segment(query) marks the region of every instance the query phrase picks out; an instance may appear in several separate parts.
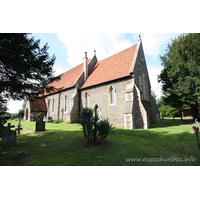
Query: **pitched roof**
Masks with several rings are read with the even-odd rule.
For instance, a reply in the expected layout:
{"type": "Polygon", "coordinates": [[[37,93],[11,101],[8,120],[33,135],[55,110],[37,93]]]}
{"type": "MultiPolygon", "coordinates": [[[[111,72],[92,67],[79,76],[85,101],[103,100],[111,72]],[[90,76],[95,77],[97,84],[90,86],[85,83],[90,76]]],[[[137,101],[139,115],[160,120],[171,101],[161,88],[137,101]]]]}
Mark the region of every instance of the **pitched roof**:
{"type": "MultiPolygon", "coordinates": [[[[83,63],[79,65],[62,74],[61,73],[61,77],[60,80],[55,81],[48,85],[49,86],[55,86],[53,87],[58,89],[61,88],[61,90],[63,90],[68,88],[73,87],[81,73],[82,73],[83,69],[83,63]]],[[[49,94],[45,91],[44,96],[49,94]]],[[[54,93],[55,92],[51,92],[50,94],[54,93]]]]}
{"type": "Polygon", "coordinates": [[[41,112],[42,111],[46,112],[47,111],[46,104],[46,103],[44,99],[38,99],[31,101],[31,103],[32,107],[31,105],[31,111],[41,112]]]}
{"type": "Polygon", "coordinates": [[[103,83],[121,78],[128,76],[130,76],[130,69],[134,55],[137,44],[133,46],[118,53],[103,60],[96,63],[96,64],[90,73],[87,80],[86,81],[81,88],[81,89],[89,87],[95,85],[103,83]]]}

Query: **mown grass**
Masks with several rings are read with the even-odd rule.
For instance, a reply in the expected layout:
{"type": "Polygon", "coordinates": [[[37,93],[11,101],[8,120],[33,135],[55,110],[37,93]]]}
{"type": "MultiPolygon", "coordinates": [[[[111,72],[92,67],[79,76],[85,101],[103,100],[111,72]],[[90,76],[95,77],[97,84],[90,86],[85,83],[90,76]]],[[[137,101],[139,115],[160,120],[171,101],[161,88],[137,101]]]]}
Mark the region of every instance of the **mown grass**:
{"type": "MultiPolygon", "coordinates": [[[[196,135],[191,133],[192,130],[190,126],[192,122],[191,118],[187,118],[182,121],[179,118],[174,120],[169,118],[162,120],[160,124],[151,124],[151,128],[147,130],[140,129],[132,130],[126,130],[122,128],[116,128],[117,134],[106,138],[102,145],[97,148],[86,148],[83,144],[84,137],[80,124],[58,124],[46,123],[46,131],[34,133],[35,127],[35,122],[26,122],[22,121],[23,130],[21,131],[21,135],[17,136],[17,146],[9,148],[0,149],[0,165],[5,166],[86,166],[135,166],[133,165],[144,166],[148,165],[151,166],[191,166],[200,165],[200,151],[197,146],[196,135]],[[17,160],[13,160],[12,157],[17,151],[27,151],[29,155],[27,157],[17,160]],[[128,161],[129,158],[133,158],[142,159],[139,161],[128,161]],[[160,161],[158,158],[166,159],[173,158],[177,160],[164,160],[160,161]],[[147,162],[147,159],[155,159],[153,160],[147,162]],[[191,160],[183,161],[190,158],[191,160]]],[[[8,121],[12,124],[18,125],[18,121],[8,121]]]]}

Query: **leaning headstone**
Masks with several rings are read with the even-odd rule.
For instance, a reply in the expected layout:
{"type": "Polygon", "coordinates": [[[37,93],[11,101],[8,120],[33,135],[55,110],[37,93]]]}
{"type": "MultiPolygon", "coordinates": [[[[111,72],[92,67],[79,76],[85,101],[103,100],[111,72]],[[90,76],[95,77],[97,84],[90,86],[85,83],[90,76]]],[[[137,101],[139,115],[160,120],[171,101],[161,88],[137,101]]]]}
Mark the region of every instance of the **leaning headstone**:
{"type": "Polygon", "coordinates": [[[10,128],[15,126],[11,126],[11,125],[12,124],[8,123],[8,130],[2,133],[2,137],[1,144],[2,148],[6,148],[14,146],[17,144],[16,137],[16,131],[11,130],[10,128]]]}
{"type": "Polygon", "coordinates": [[[19,117],[19,124],[18,124],[16,129],[15,129],[17,132],[19,136],[20,134],[20,130],[24,129],[19,127],[22,125],[20,124],[21,120],[21,117],[19,117]]]}
{"type": "Polygon", "coordinates": [[[44,116],[41,112],[40,114],[37,115],[39,116],[37,116],[39,120],[36,122],[36,125],[35,132],[38,131],[44,131],[45,129],[45,122],[43,120],[44,116]]]}
{"type": "Polygon", "coordinates": [[[13,155],[13,160],[20,159],[25,157],[28,156],[28,152],[24,151],[20,151],[22,152],[17,152],[17,153],[13,155]]]}

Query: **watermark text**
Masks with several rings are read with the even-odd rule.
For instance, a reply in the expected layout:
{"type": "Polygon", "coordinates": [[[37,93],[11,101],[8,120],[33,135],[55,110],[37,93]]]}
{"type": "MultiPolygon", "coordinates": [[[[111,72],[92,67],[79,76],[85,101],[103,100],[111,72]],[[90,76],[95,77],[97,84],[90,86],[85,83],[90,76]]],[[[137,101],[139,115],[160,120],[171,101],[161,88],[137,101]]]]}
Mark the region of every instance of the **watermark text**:
{"type": "Polygon", "coordinates": [[[184,158],[178,158],[174,156],[175,157],[167,158],[163,158],[162,156],[155,158],[126,158],[126,162],[193,162],[197,159],[192,156],[188,157],[185,156],[184,158]]]}

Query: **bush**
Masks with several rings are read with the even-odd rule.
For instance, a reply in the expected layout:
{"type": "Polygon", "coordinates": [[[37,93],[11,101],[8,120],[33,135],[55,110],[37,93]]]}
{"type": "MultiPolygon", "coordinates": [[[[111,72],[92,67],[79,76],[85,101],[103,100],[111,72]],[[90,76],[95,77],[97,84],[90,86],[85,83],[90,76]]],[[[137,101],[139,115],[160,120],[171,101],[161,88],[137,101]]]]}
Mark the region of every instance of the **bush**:
{"type": "Polygon", "coordinates": [[[51,123],[55,124],[62,123],[64,121],[62,119],[58,119],[56,120],[55,120],[51,123]]]}
{"type": "Polygon", "coordinates": [[[109,135],[113,134],[114,133],[113,128],[114,128],[107,119],[103,120],[100,120],[98,116],[93,116],[93,110],[88,108],[83,108],[82,112],[80,113],[79,122],[82,125],[83,129],[84,136],[88,144],[94,143],[97,144],[99,143],[109,135]]]}

